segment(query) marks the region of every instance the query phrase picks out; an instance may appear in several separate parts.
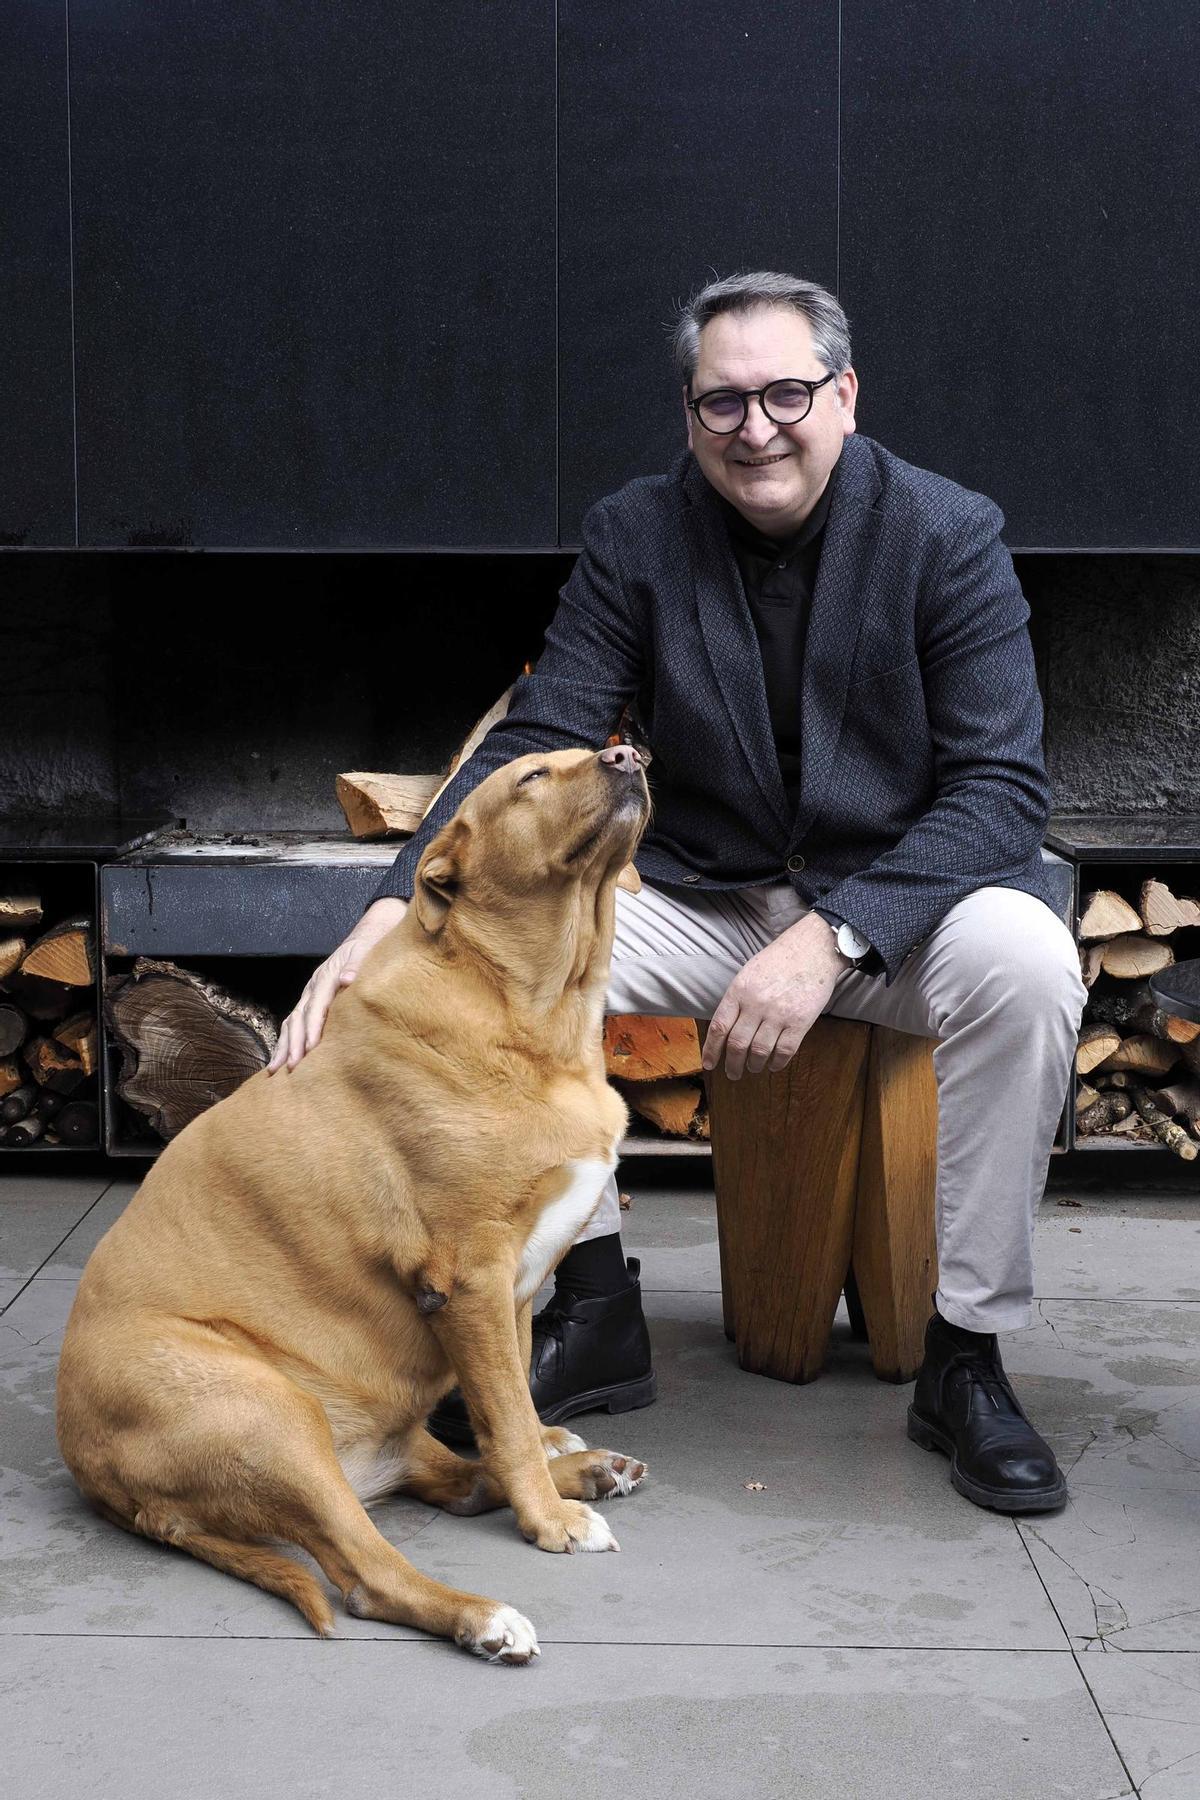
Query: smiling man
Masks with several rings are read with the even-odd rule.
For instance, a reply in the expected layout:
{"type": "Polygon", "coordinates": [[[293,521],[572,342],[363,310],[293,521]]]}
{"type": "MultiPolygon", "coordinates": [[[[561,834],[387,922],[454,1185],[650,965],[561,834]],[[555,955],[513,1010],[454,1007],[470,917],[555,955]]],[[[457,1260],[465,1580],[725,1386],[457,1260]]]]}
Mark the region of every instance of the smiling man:
{"type": "MultiPolygon", "coordinates": [[[[1004,1373],[995,1335],[1031,1321],[1032,1231],[1086,996],[1071,935],[1053,910],[1039,850],[1050,807],[1026,603],[999,535],[1004,517],[990,499],[904,461],[855,429],[856,388],[846,317],[832,294],[798,277],[762,271],[709,284],[681,309],[673,342],[689,443],[667,475],[634,480],[587,513],[582,547],[534,673],[516,683],[510,706],[397,859],[358,928],[315,974],[281,1034],[271,1068],[292,1067],[317,1039],[334,993],[404,910],[421,851],[474,785],[499,764],[531,750],[605,744],[627,706],[652,754],[653,819],[636,858],[642,889],[619,895],[608,1010],[710,1018],[704,1060],[738,1078],[784,1067],[823,1011],[938,1039],[937,1289],[908,1432],[950,1455],[953,1485],[974,1503],[1016,1513],[1062,1506],[1067,1488],[1050,1449],[1028,1420],[1004,1373]]],[[[543,1421],[646,1404],[655,1393],[635,1262],[624,1259],[615,1179],[588,1228],[557,1269],[555,1297],[535,1322],[532,1392],[543,1421]]],[[[439,1415],[446,1436],[466,1433],[465,1413],[451,1405],[439,1415]]]]}

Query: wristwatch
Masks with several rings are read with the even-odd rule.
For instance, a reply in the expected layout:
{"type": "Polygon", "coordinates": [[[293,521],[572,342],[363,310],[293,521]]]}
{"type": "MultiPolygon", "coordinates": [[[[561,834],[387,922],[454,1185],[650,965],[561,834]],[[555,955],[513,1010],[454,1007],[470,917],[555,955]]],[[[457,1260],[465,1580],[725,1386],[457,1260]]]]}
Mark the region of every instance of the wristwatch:
{"type": "Polygon", "coordinates": [[[854,966],[858,966],[870,955],[872,948],[871,942],[847,921],[821,907],[815,909],[835,933],[835,942],[840,953],[854,966]]]}

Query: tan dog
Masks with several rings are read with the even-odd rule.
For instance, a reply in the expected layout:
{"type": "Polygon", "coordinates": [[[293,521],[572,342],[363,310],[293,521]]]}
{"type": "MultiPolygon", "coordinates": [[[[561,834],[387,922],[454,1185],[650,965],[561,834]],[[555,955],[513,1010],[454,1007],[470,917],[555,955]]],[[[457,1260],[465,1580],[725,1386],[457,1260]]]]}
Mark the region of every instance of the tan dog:
{"type": "Polygon", "coordinates": [[[511,1608],[424,1577],[375,1529],[362,1504],[396,1490],[462,1515],[510,1504],[524,1536],[546,1551],[617,1549],[607,1523],[584,1502],[637,1485],[645,1465],[539,1423],[528,1388],[531,1298],[594,1210],[628,1120],[625,1105],[605,1081],[601,1026],[614,929],[614,888],[649,815],[649,795],[636,753],[624,746],[523,756],[488,776],[423,853],[410,909],[334,1001],[321,1041],[284,1079],[259,1072],[173,1139],[87,1264],[66,1332],[57,1387],[61,1453],[84,1493],[110,1521],[172,1545],[293,1601],[318,1632],[330,1631],[334,1614],[317,1579],[266,1539],[300,1545],[313,1556],[355,1615],[413,1625],[495,1660],[524,1663],[539,1652],[532,1624],[511,1608]],[[424,1430],[426,1415],[458,1379],[482,1450],[478,1464],[453,1455],[424,1430]]]}

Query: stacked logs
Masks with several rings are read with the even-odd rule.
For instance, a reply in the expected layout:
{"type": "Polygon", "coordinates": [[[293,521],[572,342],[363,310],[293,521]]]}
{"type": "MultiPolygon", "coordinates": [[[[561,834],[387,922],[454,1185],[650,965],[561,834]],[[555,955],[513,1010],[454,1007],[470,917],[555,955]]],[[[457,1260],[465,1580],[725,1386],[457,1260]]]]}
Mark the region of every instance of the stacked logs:
{"type": "Polygon", "coordinates": [[[701,1074],[701,1045],[693,1019],[634,1015],[612,1015],[605,1020],[604,1042],[606,1073],[634,1113],[666,1135],[708,1142],[710,1135],[709,1118],[701,1074]]]}
{"type": "Polygon", "coordinates": [[[1200,927],[1200,900],[1176,897],[1165,882],[1152,878],[1142,882],[1137,907],[1114,890],[1100,890],[1087,895],[1078,926],[1081,972],[1089,992],[1077,1048],[1076,1136],[1109,1135],[1165,1145],[1186,1162],[1197,1160],[1200,1150],[1200,1024],[1166,1013],[1155,1003],[1148,978],[1177,959],[1168,937],[1200,927]]]}
{"type": "Polygon", "coordinates": [[[20,1150],[37,1144],[93,1145],[99,1141],[94,921],[88,916],[71,916],[47,926],[42,898],[37,893],[0,893],[0,1146],[20,1150]]]}

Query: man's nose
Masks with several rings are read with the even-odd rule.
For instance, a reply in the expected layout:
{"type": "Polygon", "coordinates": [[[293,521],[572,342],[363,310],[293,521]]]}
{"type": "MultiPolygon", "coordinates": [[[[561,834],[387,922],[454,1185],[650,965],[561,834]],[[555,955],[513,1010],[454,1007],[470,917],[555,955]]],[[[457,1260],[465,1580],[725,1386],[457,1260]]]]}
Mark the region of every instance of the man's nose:
{"type": "Polygon", "coordinates": [[[737,435],[743,441],[758,446],[765,444],[777,433],[779,428],[763,411],[760,396],[751,396],[747,402],[747,416],[737,435]]]}
{"type": "Polygon", "coordinates": [[[605,747],[599,754],[600,761],[629,773],[636,772],[642,765],[642,759],[635,747],[622,743],[605,747]]]}

